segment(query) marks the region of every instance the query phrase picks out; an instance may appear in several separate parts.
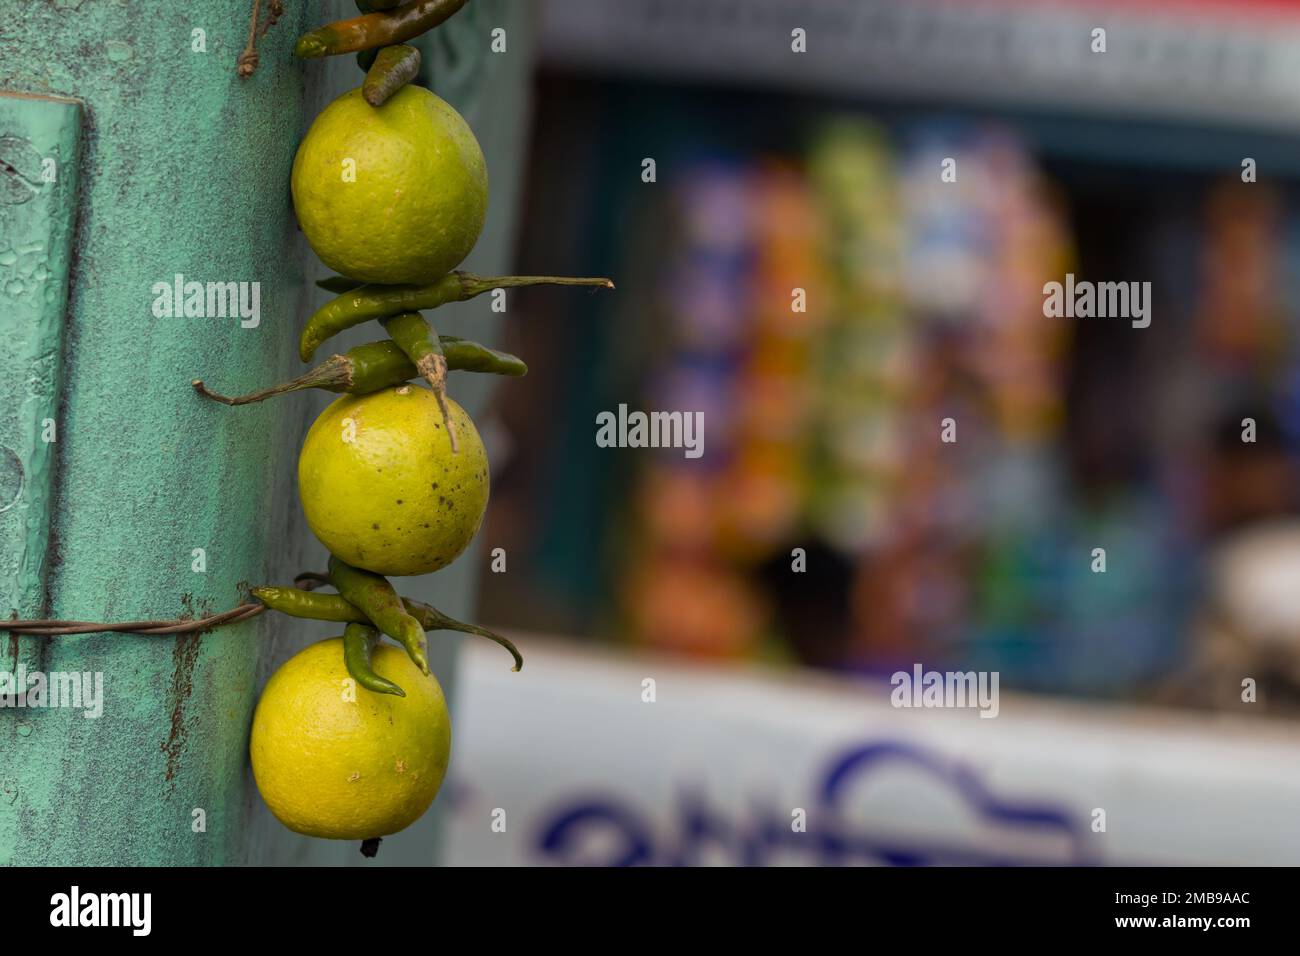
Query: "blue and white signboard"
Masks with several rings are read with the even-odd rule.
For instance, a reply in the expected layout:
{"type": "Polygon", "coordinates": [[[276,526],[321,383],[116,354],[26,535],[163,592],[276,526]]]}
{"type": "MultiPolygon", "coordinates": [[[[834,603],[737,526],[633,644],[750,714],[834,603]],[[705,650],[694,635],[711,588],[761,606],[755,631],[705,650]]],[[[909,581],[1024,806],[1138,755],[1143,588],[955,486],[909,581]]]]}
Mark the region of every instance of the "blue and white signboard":
{"type": "Polygon", "coordinates": [[[1003,693],[992,720],[975,709],[895,707],[888,685],[598,653],[538,638],[519,637],[528,665],[514,674],[498,647],[466,642],[458,676],[452,775],[441,800],[446,828],[442,861],[453,864],[556,865],[1294,864],[1300,861],[1300,734],[1281,723],[1048,701],[1003,693]]]}

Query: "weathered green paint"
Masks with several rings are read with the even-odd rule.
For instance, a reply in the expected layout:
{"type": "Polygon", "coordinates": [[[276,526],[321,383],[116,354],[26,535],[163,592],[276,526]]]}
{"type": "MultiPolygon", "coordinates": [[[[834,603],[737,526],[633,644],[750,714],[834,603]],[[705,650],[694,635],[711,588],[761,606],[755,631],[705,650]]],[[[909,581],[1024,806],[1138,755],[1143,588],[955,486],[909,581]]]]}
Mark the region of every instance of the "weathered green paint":
{"type": "MultiPolygon", "coordinates": [[[[223,609],[241,600],[242,583],[286,582],[301,568],[324,568],[324,552],[305,529],[296,497],[295,464],[301,436],[319,404],[306,396],[235,409],[204,402],[188,386],[195,376],[226,392],[244,391],[297,374],[296,331],[320,298],[309,283],[325,272],[298,236],[287,189],[291,162],[301,131],[324,102],[362,78],[350,56],[305,65],[290,54],[298,33],[351,9],[351,3],[286,3],[286,15],[259,44],[261,66],[250,80],[237,79],[234,66],[245,39],[251,2],[195,0],[182,4],[111,0],[34,0],[6,10],[0,38],[0,91],[75,97],[85,103],[78,209],[65,341],[45,610],[53,616],[97,620],[161,617],[223,609]],[[154,317],[154,285],[178,274],[189,280],[260,282],[260,325],[244,329],[237,319],[154,317]],[[204,549],[206,572],[194,571],[195,549],[204,549]],[[192,51],[201,29],[207,52],[192,51]]],[[[299,838],[268,817],[247,771],[247,730],[257,691],[275,666],[305,642],[335,635],[332,627],[265,615],[254,622],[203,636],[157,638],[108,634],[48,639],[41,658],[44,671],[103,672],[106,700],[99,720],[68,710],[0,710],[0,862],[15,864],[362,862],[354,845],[299,838]],[[207,816],[205,833],[192,827],[198,810],[207,816]]],[[[506,267],[527,55],[524,4],[475,0],[436,43],[487,44],[492,25],[511,28],[511,57],[478,57],[468,118],[483,142],[493,186],[488,229],[468,264],[480,270],[506,267]]],[[[402,591],[466,617],[479,557],[471,553],[437,576],[400,582],[402,591]]],[[[385,843],[379,862],[433,862],[435,814],[385,843]]],[[[481,410],[489,384],[457,376],[453,392],[472,412],[481,410]]],[[[431,662],[450,693],[453,638],[436,634],[431,662]]],[[[463,107],[438,73],[447,51],[425,46],[438,90],[463,107]]],[[[472,310],[474,338],[491,341],[485,304],[472,310]]],[[[21,391],[10,377],[0,384],[0,408],[9,413],[21,391]]],[[[359,330],[349,344],[375,336],[359,330]]]]}
{"type": "MultiPolygon", "coordinates": [[[[9,611],[26,618],[45,614],[45,586],[52,507],[55,428],[62,374],[62,343],[76,207],[78,155],[82,115],[80,103],[65,98],[0,94],[0,330],[5,346],[0,353],[0,542],[0,616],[9,611]]],[[[6,647],[0,649],[0,665],[12,673],[40,668],[40,639],[10,634],[6,647]]]]}

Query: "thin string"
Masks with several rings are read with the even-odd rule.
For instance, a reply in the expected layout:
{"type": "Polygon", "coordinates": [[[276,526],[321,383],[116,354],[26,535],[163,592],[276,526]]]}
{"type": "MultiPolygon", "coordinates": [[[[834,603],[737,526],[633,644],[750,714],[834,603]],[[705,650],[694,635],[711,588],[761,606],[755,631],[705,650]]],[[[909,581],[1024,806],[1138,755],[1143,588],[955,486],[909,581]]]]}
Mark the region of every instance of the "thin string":
{"type": "MultiPolygon", "coordinates": [[[[0,620],[0,630],[16,634],[55,636],[106,632],[157,635],[183,634],[208,631],[222,625],[238,623],[251,619],[269,609],[259,602],[247,602],[225,611],[196,619],[146,620],[109,623],[68,620],[26,619],[0,620]]],[[[312,590],[322,583],[328,583],[328,577],[317,573],[305,572],[294,579],[294,586],[304,590],[312,590]]]]}

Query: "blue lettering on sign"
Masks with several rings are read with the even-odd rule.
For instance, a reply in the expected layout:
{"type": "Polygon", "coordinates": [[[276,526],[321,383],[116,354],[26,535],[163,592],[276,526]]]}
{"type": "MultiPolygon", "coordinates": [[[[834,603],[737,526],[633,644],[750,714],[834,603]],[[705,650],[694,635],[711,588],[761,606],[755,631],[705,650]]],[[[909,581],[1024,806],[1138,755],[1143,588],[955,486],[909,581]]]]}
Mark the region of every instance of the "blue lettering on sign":
{"type": "Polygon", "coordinates": [[[1060,804],[1008,799],[991,793],[971,768],[924,749],[903,742],[881,741],[850,748],[831,759],[816,791],[817,805],[809,815],[808,832],[794,832],[787,810],[753,804],[745,821],[734,821],[711,805],[701,792],[685,788],[678,799],[676,838],[656,843],[655,827],[619,797],[596,795],[568,802],[550,815],[539,831],[534,847],[546,863],[584,866],[691,865],[719,861],[751,866],[767,865],[776,853],[806,855],[809,863],[824,865],[863,863],[898,865],[1084,865],[1097,862],[1087,841],[1088,831],[1081,818],[1060,804]],[[1040,840],[1017,839],[1018,845],[1042,842],[1065,848],[1049,854],[989,848],[985,840],[980,846],[872,831],[870,826],[848,820],[851,789],[874,775],[901,768],[917,770],[960,798],[978,824],[1040,840]]]}

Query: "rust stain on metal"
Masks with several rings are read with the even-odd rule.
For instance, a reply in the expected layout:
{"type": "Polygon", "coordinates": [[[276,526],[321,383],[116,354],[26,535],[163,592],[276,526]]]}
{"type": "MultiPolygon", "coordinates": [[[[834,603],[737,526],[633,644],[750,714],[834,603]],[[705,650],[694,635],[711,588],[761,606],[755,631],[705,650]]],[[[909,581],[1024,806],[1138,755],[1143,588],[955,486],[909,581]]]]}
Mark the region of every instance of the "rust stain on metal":
{"type": "Polygon", "coordinates": [[[201,634],[196,633],[179,636],[173,648],[173,677],[169,693],[170,717],[170,727],[167,739],[160,747],[166,755],[165,781],[173,781],[178,769],[187,734],[184,721],[184,706],[192,691],[193,673],[200,647],[201,634]]]}

